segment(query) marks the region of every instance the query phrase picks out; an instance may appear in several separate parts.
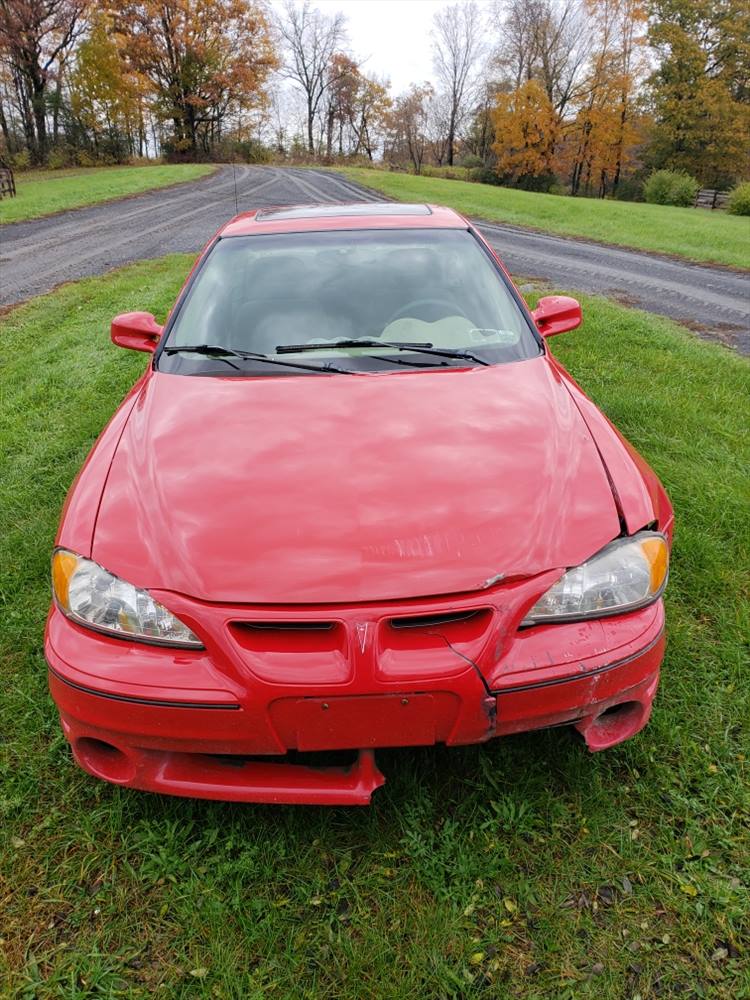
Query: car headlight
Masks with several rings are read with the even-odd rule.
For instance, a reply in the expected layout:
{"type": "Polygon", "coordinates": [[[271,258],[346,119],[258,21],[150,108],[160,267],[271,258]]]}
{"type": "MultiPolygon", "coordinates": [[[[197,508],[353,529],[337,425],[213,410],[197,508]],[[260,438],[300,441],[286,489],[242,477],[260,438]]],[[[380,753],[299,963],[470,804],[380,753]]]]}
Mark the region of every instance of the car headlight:
{"type": "Polygon", "coordinates": [[[530,610],[522,622],[522,626],[603,617],[644,607],[657,599],[663,591],[668,577],[669,553],[666,539],[662,534],[651,531],[642,531],[631,537],[618,538],[586,562],[567,571],[540,599],[530,610]]]}
{"type": "Polygon", "coordinates": [[[62,612],[73,621],[98,631],[124,638],[129,638],[155,644],[194,648],[202,648],[202,643],[186,625],[153,598],[147,591],[139,589],[115,576],[93,561],[82,557],[61,547],[54,552],[52,560],[52,583],[55,599],[62,612]]]}

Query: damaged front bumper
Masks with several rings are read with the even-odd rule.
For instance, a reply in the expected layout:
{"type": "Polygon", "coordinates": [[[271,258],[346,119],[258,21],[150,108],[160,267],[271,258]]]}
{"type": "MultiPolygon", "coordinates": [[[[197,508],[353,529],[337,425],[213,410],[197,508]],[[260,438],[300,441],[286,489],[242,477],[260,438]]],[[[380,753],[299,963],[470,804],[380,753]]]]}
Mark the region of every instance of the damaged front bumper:
{"type": "Polygon", "coordinates": [[[615,618],[518,630],[523,613],[540,581],[504,584],[487,593],[374,606],[264,607],[207,606],[178,595],[154,593],[204,640],[205,650],[177,650],[123,641],[79,628],[53,607],[49,615],[45,647],[52,693],[75,758],[89,773],[124,786],[183,796],[252,802],[365,804],[384,781],[372,754],[379,747],[471,744],[508,734],[566,724],[575,726],[593,751],[612,746],[635,734],[648,721],[664,650],[663,603],[615,618]],[[321,765],[315,754],[352,751],[347,760],[321,765]]]}

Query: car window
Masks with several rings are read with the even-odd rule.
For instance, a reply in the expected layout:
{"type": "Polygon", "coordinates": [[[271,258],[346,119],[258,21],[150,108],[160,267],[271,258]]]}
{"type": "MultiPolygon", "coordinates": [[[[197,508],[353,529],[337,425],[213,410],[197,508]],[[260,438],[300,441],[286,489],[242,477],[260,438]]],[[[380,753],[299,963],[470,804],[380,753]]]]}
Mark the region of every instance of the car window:
{"type": "MultiPolygon", "coordinates": [[[[466,352],[485,363],[502,363],[534,357],[542,351],[529,325],[498,271],[473,235],[465,230],[406,230],[329,231],[325,232],[220,238],[198,273],[174,321],[158,363],[159,369],[196,374],[206,370],[232,374],[232,368],[220,365],[217,358],[176,350],[181,346],[211,345],[288,360],[289,371],[265,366],[263,374],[303,374],[290,363],[300,360],[312,369],[323,360],[347,370],[396,370],[394,343],[466,352]],[[377,343],[360,346],[350,342],[363,339],[377,343]]],[[[420,365],[466,365],[467,359],[421,354],[417,346],[398,350],[398,363],[420,365]]],[[[254,367],[251,359],[231,358],[239,371],[254,367]]]]}

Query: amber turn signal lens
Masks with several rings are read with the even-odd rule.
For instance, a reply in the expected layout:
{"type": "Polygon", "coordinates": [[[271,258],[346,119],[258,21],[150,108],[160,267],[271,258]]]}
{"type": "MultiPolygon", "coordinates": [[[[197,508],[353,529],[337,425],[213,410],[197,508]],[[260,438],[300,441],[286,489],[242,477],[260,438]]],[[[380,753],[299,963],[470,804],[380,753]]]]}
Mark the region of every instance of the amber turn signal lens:
{"type": "Polygon", "coordinates": [[[650,568],[650,588],[652,593],[656,593],[662,588],[667,576],[669,561],[669,554],[666,541],[663,537],[653,536],[641,540],[641,548],[650,568]]]}
{"type": "Polygon", "coordinates": [[[69,585],[78,563],[78,556],[68,551],[59,548],[54,554],[52,560],[52,581],[55,598],[64,610],[69,610],[69,585]]]}

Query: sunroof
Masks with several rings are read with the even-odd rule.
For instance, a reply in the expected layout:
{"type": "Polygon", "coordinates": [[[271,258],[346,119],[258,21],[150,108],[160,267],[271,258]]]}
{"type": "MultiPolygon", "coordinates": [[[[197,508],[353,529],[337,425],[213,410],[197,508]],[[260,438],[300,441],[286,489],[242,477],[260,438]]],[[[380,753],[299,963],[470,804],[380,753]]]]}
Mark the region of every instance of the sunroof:
{"type": "Polygon", "coordinates": [[[256,214],[256,220],[280,220],[311,219],[337,217],[383,216],[424,216],[432,214],[429,207],[423,204],[413,204],[378,202],[364,203],[312,205],[296,206],[285,208],[263,209],[256,214]]]}

